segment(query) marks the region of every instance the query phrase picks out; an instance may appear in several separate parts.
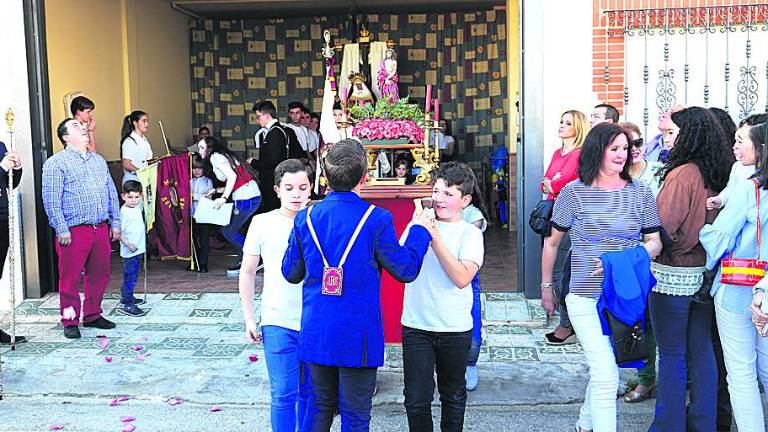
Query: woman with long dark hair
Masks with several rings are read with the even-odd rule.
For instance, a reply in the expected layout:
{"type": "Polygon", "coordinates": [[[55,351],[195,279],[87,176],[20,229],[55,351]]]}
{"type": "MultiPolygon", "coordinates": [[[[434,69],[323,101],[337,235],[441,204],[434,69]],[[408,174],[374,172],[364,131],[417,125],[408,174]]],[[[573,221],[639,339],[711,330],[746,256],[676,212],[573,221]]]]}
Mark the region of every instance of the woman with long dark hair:
{"type": "Polygon", "coordinates": [[[238,255],[238,263],[227,270],[228,276],[239,276],[242,254],[245,237],[241,231],[250,218],[257,211],[261,201],[261,193],[255,179],[257,175],[253,169],[238,155],[212,137],[206,137],[198,143],[199,153],[211,166],[214,174],[219,181],[225,182],[225,187],[216,189],[223,194],[215,200],[217,207],[227,202],[234,202],[233,213],[229,225],[222,227],[222,234],[235,248],[238,255]]]}
{"type": "Polygon", "coordinates": [[[691,107],[672,114],[670,121],[679,128],[679,133],[665,165],[659,170],[664,184],[657,198],[660,217],[666,235],[663,250],[652,266],[657,282],[650,296],[650,314],[659,350],[658,391],[654,421],[649,431],[714,431],[717,387],[717,372],[712,340],[713,311],[711,305],[695,302],[693,296],[702,286],[707,254],[699,241],[699,233],[704,225],[714,220],[717,212],[706,209],[706,200],[725,188],[734,158],[716,118],[705,108],[691,107]],[[686,404],[686,390],[690,390],[690,404],[686,404]],[[686,385],[688,374],[692,377],[690,387],[686,385]]]}
{"type": "MultiPolygon", "coordinates": [[[[768,320],[768,316],[760,311],[763,302],[767,301],[765,295],[768,279],[764,279],[753,288],[722,283],[719,272],[712,286],[717,321],[728,377],[728,385],[733,413],[739,430],[750,431],[765,431],[763,400],[758,387],[758,379],[765,388],[768,384],[768,339],[764,330],[768,320]]],[[[706,251],[707,268],[711,269],[717,266],[724,256],[729,255],[734,258],[765,259],[768,254],[768,175],[768,152],[764,151],[768,143],[768,122],[753,126],[743,124],[738,131],[745,145],[742,150],[747,159],[758,153],[762,156],[758,164],[758,173],[754,179],[739,182],[728,188],[728,201],[713,224],[704,226],[700,234],[700,240],[706,251]]]]}
{"type": "Polygon", "coordinates": [[[137,171],[147,166],[147,161],[153,158],[153,152],[150,144],[146,137],[146,133],[149,126],[149,120],[148,115],[143,111],[137,110],[132,112],[124,118],[121,131],[121,156],[124,175],[122,181],[123,184],[129,180],[134,180],[138,181],[137,171]]]}
{"type": "Polygon", "coordinates": [[[616,398],[619,382],[618,368],[610,338],[603,334],[601,321],[596,304],[602,293],[603,277],[597,264],[605,252],[629,251],[642,246],[652,260],[661,250],[659,217],[652,191],[645,183],[632,181],[629,170],[632,165],[629,134],[618,125],[603,123],[595,126],[586,137],[579,158],[578,178],[563,187],[554,205],[551,236],[545,239],[541,262],[542,305],[549,316],[553,316],[557,303],[553,290],[553,276],[558,247],[568,231],[572,242],[570,292],[565,298],[573,327],[582,345],[589,370],[590,379],[578,421],[578,431],[613,432],[617,430],[617,413],[616,398]]]}

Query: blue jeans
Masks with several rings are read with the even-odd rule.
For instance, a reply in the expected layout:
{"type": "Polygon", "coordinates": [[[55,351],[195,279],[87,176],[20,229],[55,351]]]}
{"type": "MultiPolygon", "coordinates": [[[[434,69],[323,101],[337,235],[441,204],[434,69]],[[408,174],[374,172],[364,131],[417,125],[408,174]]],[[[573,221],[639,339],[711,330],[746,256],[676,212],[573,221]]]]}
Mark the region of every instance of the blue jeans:
{"type": "Polygon", "coordinates": [[[246,200],[238,200],[234,201],[234,207],[232,216],[229,225],[222,227],[222,233],[229,243],[234,246],[240,259],[242,259],[242,250],[245,239],[245,235],[241,231],[258,209],[261,202],[261,196],[257,196],[246,200]]]}
{"type": "Polygon", "coordinates": [[[262,326],[263,345],[270,383],[271,405],[271,422],[272,430],[276,432],[297,432],[303,421],[310,392],[310,386],[305,366],[298,359],[297,352],[299,332],[278,326],[262,326]]]}
{"type": "Polygon", "coordinates": [[[308,367],[311,383],[311,398],[308,404],[306,415],[302,428],[302,432],[326,432],[330,431],[336,409],[338,408],[341,419],[341,432],[368,432],[371,418],[372,398],[376,384],[377,368],[354,368],[331,366],[309,363],[308,367]]]}
{"type": "Polygon", "coordinates": [[[713,305],[693,302],[690,296],[675,296],[652,292],[650,298],[650,312],[659,352],[659,365],[657,374],[658,392],[654,421],[649,431],[670,432],[684,431],[695,432],[715,432],[717,397],[717,370],[712,339],[713,305]],[[686,411],[686,383],[690,374],[690,403],[686,411]]]}
{"type": "Polygon", "coordinates": [[[474,366],[477,364],[482,343],[482,326],[481,303],[481,291],[479,277],[479,271],[473,279],[472,282],[473,302],[471,312],[473,320],[472,338],[468,358],[468,366],[474,366]]]}
{"type": "Polygon", "coordinates": [[[139,274],[142,255],[138,255],[128,258],[122,258],[123,266],[124,267],[123,282],[121,290],[121,303],[125,305],[133,305],[135,301],[134,294],[134,290],[139,274]]]}
{"type": "Polygon", "coordinates": [[[437,375],[437,385],[441,403],[441,432],[461,432],[463,428],[467,396],[465,377],[468,353],[471,342],[471,331],[461,332],[431,332],[403,326],[403,361],[405,406],[410,432],[433,432],[433,423],[431,406],[435,387],[435,371],[437,375]]]}

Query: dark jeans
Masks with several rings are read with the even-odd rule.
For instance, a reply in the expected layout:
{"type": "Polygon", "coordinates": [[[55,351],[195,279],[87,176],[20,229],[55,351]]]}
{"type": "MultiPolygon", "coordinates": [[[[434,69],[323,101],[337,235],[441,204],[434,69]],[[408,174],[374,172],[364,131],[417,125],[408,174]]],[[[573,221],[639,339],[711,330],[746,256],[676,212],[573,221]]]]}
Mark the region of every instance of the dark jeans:
{"type": "Polygon", "coordinates": [[[135,301],[134,291],[140,270],[142,255],[137,255],[129,258],[122,258],[123,266],[124,267],[123,282],[121,289],[121,303],[125,305],[133,305],[135,301]]]}
{"type": "Polygon", "coordinates": [[[335,412],[337,407],[341,416],[341,432],[368,432],[370,423],[372,399],[376,383],[377,368],[350,368],[330,366],[309,363],[308,367],[312,389],[310,400],[307,404],[306,412],[302,428],[302,432],[328,432],[332,425],[335,412]]]}
{"type": "Polygon", "coordinates": [[[674,296],[652,292],[650,298],[650,308],[652,323],[659,349],[658,392],[654,421],[649,431],[670,432],[686,431],[691,432],[715,432],[715,422],[717,386],[717,370],[712,340],[713,305],[693,302],[690,296],[674,296]],[[690,402],[686,413],[686,383],[690,374],[690,402]]]}
{"type": "Polygon", "coordinates": [[[193,237],[196,250],[196,255],[198,266],[207,269],[210,250],[210,236],[215,226],[211,224],[202,224],[193,222],[193,237]]]}
{"type": "Polygon", "coordinates": [[[467,396],[465,376],[468,352],[470,347],[472,335],[472,331],[443,333],[424,331],[403,326],[403,357],[405,406],[410,432],[433,432],[433,424],[431,408],[435,386],[434,375],[437,371],[437,385],[441,403],[441,432],[462,431],[467,396]]]}
{"type": "Polygon", "coordinates": [[[471,343],[470,349],[468,355],[468,366],[474,366],[477,364],[482,343],[482,327],[481,294],[481,290],[478,272],[473,279],[471,284],[473,293],[473,301],[471,313],[473,320],[473,325],[471,343]]]}
{"type": "Polygon", "coordinates": [[[257,196],[246,200],[238,200],[234,201],[234,207],[232,216],[229,225],[222,227],[222,234],[236,249],[239,259],[242,260],[242,250],[245,239],[245,235],[241,231],[258,209],[261,202],[261,196],[257,196]]]}
{"type": "Polygon", "coordinates": [[[553,277],[554,289],[559,301],[559,315],[560,317],[559,326],[570,329],[573,328],[569,318],[565,299],[569,292],[569,286],[571,278],[571,254],[570,250],[571,246],[570,236],[566,232],[559,246],[556,258],[553,277]]]}

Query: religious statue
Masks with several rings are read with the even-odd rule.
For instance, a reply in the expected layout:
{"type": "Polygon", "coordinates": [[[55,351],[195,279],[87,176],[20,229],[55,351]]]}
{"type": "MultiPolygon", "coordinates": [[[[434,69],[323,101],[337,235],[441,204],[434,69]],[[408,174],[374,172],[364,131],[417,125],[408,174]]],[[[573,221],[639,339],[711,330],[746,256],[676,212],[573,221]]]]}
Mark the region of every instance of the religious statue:
{"type": "Polygon", "coordinates": [[[365,76],[358,72],[350,75],[349,79],[351,83],[351,91],[348,100],[350,105],[353,104],[363,105],[367,103],[374,104],[373,95],[365,81],[365,76]]]}
{"type": "Polygon", "coordinates": [[[399,99],[399,94],[398,87],[399,77],[397,73],[397,62],[395,59],[395,54],[393,48],[388,48],[385,53],[385,58],[381,61],[378,76],[378,84],[382,98],[386,99],[391,103],[396,103],[399,99]]]}

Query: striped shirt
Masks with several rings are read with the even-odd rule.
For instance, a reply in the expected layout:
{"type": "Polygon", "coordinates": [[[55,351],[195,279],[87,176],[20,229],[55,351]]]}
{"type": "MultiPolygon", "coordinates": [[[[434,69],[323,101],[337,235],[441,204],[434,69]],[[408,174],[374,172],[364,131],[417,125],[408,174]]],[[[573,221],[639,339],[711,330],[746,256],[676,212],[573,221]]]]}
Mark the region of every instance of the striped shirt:
{"type": "Polygon", "coordinates": [[[68,147],[49,158],[43,165],[42,188],[43,202],[50,226],[54,228],[58,236],[68,234],[70,227],[87,224],[96,224],[109,220],[112,228],[120,228],[119,200],[114,182],[103,157],[89,150],[83,154],[68,147]]]}
{"type": "Polygon", "coordinates": [[[578,179],[563,187],[555,203],[552,219],[552,226],[561,231],[569,231],[572,243],[572,272],[570,286],[571,293],[585,297],[598,298],[601,293],[602,276],[591,276],[590,273],[596,269],[594,258],[599,258],[604,253],[630,249],[642,244],[642,235],[659,231],[661,223],[652,190],[643,182],[630,182],[622,189],[613,191],[601,189],[587,185],[578,179]]]}

